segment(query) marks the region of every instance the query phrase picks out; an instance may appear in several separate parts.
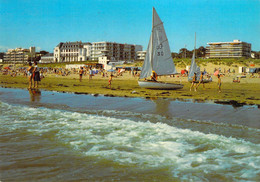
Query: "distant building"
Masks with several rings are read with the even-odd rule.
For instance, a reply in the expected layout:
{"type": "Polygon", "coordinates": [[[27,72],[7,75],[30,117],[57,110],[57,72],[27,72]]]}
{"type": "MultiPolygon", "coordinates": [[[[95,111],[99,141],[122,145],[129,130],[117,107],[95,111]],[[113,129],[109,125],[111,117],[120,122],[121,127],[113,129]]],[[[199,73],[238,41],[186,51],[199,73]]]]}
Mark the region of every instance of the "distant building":
{"type": "Polygon", "coordinates": [[[24,63],[28,61],[32,61],[35,57],[36,56],[35,47],[31,47],[28,49],[20,48],[12,49],[8,49],[8,50],[5,54],[3,60],[3,62],[21,63],[24,63]]]}
{"type": "Polygon", "coordinates": [[[112,42],[107,42],[103,41],[105,42],[94,42],[92,43],[91,56],[91,60],[99,60],[99,57],[107,57],[108,60],[123,61],[132,61],[136,59],[137,57],[136,52],[138,51],[142,51],[142,45],[124,44],[112,42]]]}
{"type": "Polygon", "coordinates": [[[52,53],[48,53],[48,54],[41,56],[40,64],[41,63],[50,63],[54,62],[54,54],[52,53]]]}
{"type": "Polygon", "coordinates": [[[146,51],[137,51],[137,60],[144,60],[146,55],[146,51]]]}
{"type": "Polygon", "coordinates": [[[71,62],[86,61],[90,59],[91,47],[91,43],[83,43],[80,41],[81,42],[76,41],[78,42],[68,42],[62,43],[64,42],[59,43],[54,49],[54,55],[53,60],[54,58],[54,62],[71,62]]]}
{"type": "Polygon", "coordinates": [[[206,58],[232,58],[247,57],[251,57],[251,44],[244,42],[239,41],[241,40],[235,40],[232,42],[217,42],[207,43],[209,46],[206,47],[206,58]]]}

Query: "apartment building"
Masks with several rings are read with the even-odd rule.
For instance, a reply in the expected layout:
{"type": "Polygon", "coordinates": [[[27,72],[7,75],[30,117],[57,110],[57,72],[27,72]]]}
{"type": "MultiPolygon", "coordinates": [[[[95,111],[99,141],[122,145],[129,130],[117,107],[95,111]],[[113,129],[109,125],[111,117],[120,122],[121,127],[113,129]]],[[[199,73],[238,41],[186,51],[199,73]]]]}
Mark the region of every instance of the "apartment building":
{"type": "Polygon", "coordinates": [[[94,42],[92,43],[91,56],[91,60],[98,60],[100,56],[101,57],[107,57],[107,59],[112,60],[112,59],[118,61],[132,61],[136,59],[137,57],[136,52],[138,51],[142,51],[142,46],[140,45],[128,44],[124,44],[112,42],[108,42],[104,41],[105,42],[94,42]]]}
{"type": "Polygon", "coordinates": [[[70,62],[85,61],[90,60],[91,52],[91,43],[84,43],[80,41],[76,41],[78,42],[68,42],[62,43],[64,42],[59,43],[54,49],[54,58],[53,56],[54,62],[70,62]]]}
{"type": "Polygon", "coordinates": [[[36,47],[31,47],[28,49],[20,48],[12,49],[8,49],[8,50],[5,54],[3,60],[3,62],[21,63],[27,63],[25,62],[30,61],[34,59],[36,55],[35,48],[36,47]]]}
{"type": "Polygon", "coordinates": [[[146,55],[146,51],[137,51],[137,60],[144,60],[146,55]]]}
{"type": "Polygon", "coordinates": [[[53,58],[54,54],[52,53],[48,53],[48,54],[41,56],[40,64],[41,63],[51,63],[55,60],[53,58]]]}
{"type": "Polygon", "coordinates": [[[206,47],[206,58],[233,58],[246,57],[250,57],[251,55],[251,45],[250,43],[242,42],[239,40],[233,40],[233,42],[217,42],[207,43],[209,46],[206,47]]]}

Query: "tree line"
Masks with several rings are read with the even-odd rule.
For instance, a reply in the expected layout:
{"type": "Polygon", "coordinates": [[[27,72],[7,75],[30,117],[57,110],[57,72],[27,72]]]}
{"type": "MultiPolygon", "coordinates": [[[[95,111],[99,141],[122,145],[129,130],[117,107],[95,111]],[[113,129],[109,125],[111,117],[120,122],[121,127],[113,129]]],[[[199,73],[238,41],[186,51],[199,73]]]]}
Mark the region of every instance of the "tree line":
{"type": "MultiPolygon", "coordinates": [[[[185,48],[181,48],[179,51],[179,53],[177,53],[173,52],[172,55],[173,58],[192,58],[193,53],[194,49],[193,50],[189,50],[185,48]]],[[[202,46],[201,46],[197,49],[196,50],[196,57],[205,57],[206,52],[206,48],[202,46]]]]}

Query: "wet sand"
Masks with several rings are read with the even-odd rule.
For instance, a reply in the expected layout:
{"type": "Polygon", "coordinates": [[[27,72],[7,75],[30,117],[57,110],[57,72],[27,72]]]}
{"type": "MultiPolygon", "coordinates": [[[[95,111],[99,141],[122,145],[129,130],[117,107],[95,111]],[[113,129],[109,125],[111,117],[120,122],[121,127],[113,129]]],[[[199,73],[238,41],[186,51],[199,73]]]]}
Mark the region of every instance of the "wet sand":
{"type": "Polygon", "coordinates": [[[256,105],[248,106],[250,105],[242,106],[217,104],[212,101],[191,100],[193,99],[186,100],[170,99],[158,98],[154,99],[118,97],[90,94],[86,95],[84,94],[64,93],[48,91],[22,89],[0,88],[0,99],[4,102],[15,104],[25,104],[31,106],[63,109],[67,109],[78,112],[84,112],[86,110],[112,110],[148,114],[156,114],[168,118],[178,118],[203,122],[212,122],[216,124],[226,124],[256,128],[260,128],[259,120],[260,110],[256,105]]]}

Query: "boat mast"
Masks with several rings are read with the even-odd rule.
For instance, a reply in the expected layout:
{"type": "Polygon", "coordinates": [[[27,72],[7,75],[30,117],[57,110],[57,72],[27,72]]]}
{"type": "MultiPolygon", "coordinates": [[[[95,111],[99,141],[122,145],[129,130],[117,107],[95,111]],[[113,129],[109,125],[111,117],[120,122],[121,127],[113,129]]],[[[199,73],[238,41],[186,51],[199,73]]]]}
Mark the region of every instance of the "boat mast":
{"type": "Polygon", "coordinates": [[[195,33],[195,42],[194,47],[195,57],[196,59],[196,31],[195,33]]]}
{"type": "Polygon", "coordinates": [[[151,43],[152,41],[151,50],[151,68],[153,71],[153,46],[154,32],[154,13],[155,9],[153,6],[152,19],[152,32],[151,43]]]}

